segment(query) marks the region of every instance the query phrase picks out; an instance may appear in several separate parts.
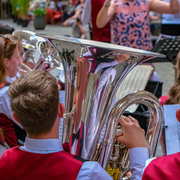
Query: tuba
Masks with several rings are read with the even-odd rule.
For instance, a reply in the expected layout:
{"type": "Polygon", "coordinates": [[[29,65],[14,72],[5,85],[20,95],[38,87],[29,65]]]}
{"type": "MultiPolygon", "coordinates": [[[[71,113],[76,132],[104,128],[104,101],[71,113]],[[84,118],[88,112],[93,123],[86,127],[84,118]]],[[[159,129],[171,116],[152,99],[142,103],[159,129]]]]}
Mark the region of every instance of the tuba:
{"type": "MultiPolygon", "coordinates": [[[[162,108],[157,98],[152,94],[148,92],[142,91],[129,94],[116,102],[115,97],[117,90],[129,72],[137,65],[155,57],[164,57],[163,55],[138,49],[131,48],[105,43],[67,37],[61,36],[52,36],[41,34],[36,34],[37,36],[42,37],[55,49],[59,56],[60,62],[63,66],[65,77],[65,110],[63,124],[62,143],[68,142],[70,147],[70,152],[82,158],[99,162],[104,169],[118,169],[119,174],[118,178],[122,179],[129,169],[129,149],[123,145],[114,141],[114,137],[118,130],[121,130],[121,126],[118,123],[118,119],[129,106],[140,103],[145,105],[149,108],[150,116],[147,123],[146,138],[149,149],[149,157],[153,157],[155,154],[157,145],[163,125],[163,115],[162,108]]],[[[46,52],[40,45],[39,50],[43,57],[46,52]]]]}

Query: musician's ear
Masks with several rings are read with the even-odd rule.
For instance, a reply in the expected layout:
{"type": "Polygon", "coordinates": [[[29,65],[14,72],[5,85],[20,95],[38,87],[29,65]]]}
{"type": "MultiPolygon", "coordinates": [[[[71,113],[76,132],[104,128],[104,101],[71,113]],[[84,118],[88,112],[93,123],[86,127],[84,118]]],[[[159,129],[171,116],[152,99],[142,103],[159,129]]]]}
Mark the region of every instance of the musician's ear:
{"type": "Polygon", "coordinates": [[[5,58],[4,61],[6,68],[8,68],[10,64],[10,62],[8,58],[5,58]]]}
{"type": "Polygon", "coordinates": [[[15,121],[19,123],[19,121],[13,112],[13,116],[15,120],[15,121]]]}
{"type": "Polygon", "coordinates": [[[58,117],[63,118],[64,110],[64,104],[63,103],[59,103],[58,116],[58,117]]]}

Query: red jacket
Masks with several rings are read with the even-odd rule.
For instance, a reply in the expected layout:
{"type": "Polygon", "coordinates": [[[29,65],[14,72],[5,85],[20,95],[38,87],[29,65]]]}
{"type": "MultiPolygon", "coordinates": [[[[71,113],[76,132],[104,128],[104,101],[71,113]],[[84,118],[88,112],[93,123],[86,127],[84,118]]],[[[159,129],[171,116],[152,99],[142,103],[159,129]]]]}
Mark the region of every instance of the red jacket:
{"type": "Polygon", "coordinates": [[[8,117],[1,113],[0,114],[0,127],[3,129],[4,133],[4,141],[11,147],[17,146],[18,144],[17,137],[15,133],[14,126],[14,122],[8,118],[8,117]]]}
{"type": "Polygon", "coordinates": [[[142,180],[179,180],[180,178],[180,174],[179,176],[180,170],[180,153],[175,153],[175,154],[164,156],[157,158],[151,161],[149,165],[146,168],[143,175],[142,180]]]}
{"type": "MultiPolygon", "coordinates": [[[[18,145],[17,137],[15,133],[14,126],[14,122],[11,120],[5,115],[0,112],[0,128],[2,128],[4,132],[4,139],[2,139],[3,142],[3,140],[11,147],[13,147],[18,145]]],[[[5,85],[4,83],[3,83],[1,84],[0,85],[0,89],[6,86],[5,85]]]]}
{"type": "Polygon", "coordinates": [[[59,179],[66,180],[75,180],[83,163],[84,162],[82,162],[76,159],[72,157],[74,156],[66,152],[62,151],[54,153],[44,154],[40,154],[28,152],[21,150],[17,147],[15,147],[6,151],[3,155],[0,160],[0,179],[5,180],[33,180],[31,179],[40,180],[61,180],[59,179]]]}

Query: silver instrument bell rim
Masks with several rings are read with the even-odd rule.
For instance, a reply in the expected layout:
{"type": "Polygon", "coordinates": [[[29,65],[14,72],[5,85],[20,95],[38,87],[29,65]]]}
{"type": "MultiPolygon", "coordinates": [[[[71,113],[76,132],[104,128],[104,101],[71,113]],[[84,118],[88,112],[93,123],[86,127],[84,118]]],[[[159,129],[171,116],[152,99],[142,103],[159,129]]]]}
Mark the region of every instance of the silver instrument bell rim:
{"type": "Polygon", "coordinates": [[[125,52],[127,54],[134,54],[148,56],[153,56],[163,58],[167,57],[166,56],[166,55],[149,51],[133,48],[119,45],[107,43],[96,41],[84,39],[80,39],[72,37],[60,36],[61,35],[56,36],[52,36],[52,35],[36,33],[35,35],[41,37],[45,38],[46,39],[51,39],[64,41],[73,43],[78,44],[82,44],[82,48],[85,44],[87,46],[91,46],[99,48],[102,48],[114,51],[118,51],[125,52]]]}
{"type": "Polygon", "coordinates": [[[18,38],[18,35],[24,33],[24,35],[28,36],[25,38],[29,40],[33,40],[37,41],[35,45],[34,46],[31,44],[27,42],[23,42],[23,38],[22,41],[23,46],[25,49],[36,50],[37,50],[37,44],[38,42],[42,42],[46,40],[45,39],[39,36],[36,36],[36,33],[32,31],[26,30],[15,30],[12,34],[13,36],[17,36],[18,38]]]}

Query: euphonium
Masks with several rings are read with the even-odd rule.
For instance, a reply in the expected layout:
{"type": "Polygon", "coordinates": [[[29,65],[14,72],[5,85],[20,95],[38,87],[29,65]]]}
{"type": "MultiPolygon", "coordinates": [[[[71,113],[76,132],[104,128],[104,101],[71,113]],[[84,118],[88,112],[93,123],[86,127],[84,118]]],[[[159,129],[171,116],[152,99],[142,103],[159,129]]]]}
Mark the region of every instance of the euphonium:
{"type": "Polygon", "coordinates": [[[43,40],[45,39],[35,36],[35,33],[31,31],[23,30],[17,30],[13,32],[13,35],[17,37],[21,40],[23,47],[24,50],[22,56],[22,61],[20,65],[19,70],[21,72],[25,72],[30,71],[34,69],[36,69],[36,67],[35,67],[40,57],[40,54],[38,50],[38,43],[46,40],[43,40]]]}
{"type": "Polygon", "coordinates": [[[22,42],[23,47],[24,49],[23,58],[20,66],[19,69],[21,72],[25,72],[34,70],[38,69],[51,71],[50,72],[57,78],[56,76],[60,76],[62,78],[60,79],[64,84],[64,79],[63,68],[58,55],[54,48],[43,38],[35,35],[35,33],[31,31],[23,30],[17,30],[13,32],[13,35],[19,38],[22,42]],[[40,53],[39,47],[42,51],[43,49],[43,57],[40,53]]]}
{"type": "MultiPolygon", "coordinates": [[[[113,150],[114,144],[114,138],[118,124],[118,119],[128,106],[134,103],[141,103],[147,105],[151,113],[151,117],[147,126],[146,136],[150,157],[154,156],[159,136],[163,123],[163,119],[162,110],[157,99],[152,94],[145,92],[139,92],[129,95],[118,101],[114,106],[115,100],[115,95],[118,88],[128,73],[137,65],[154,57],[163,57],[162,55],[155,53],[131,48],[110,44],[60,36],[56,37],[38,34],[36,35],[44,38],[54,47],[58,54],[63,65],[65,76],[65,110],[63,126],[63,134],[62,141],[69,143],[71,152],[85,159],[98,161],[105,170],[110,160],[115,166],[118,164],[121,171],[121,178],[128,169],[128,149],[123,146],[124,145],[117,144],[115,149],[123,149],[123,155],[116,150],[113,150]],[[100,138],[103,132],[104,126],[106,126],[105,134],[102,140],[100,138]],[[121,158],[115,157],[120,154],[121,158]]],[[[43,49],[39,48],[43,56],[43,49]]]]}

